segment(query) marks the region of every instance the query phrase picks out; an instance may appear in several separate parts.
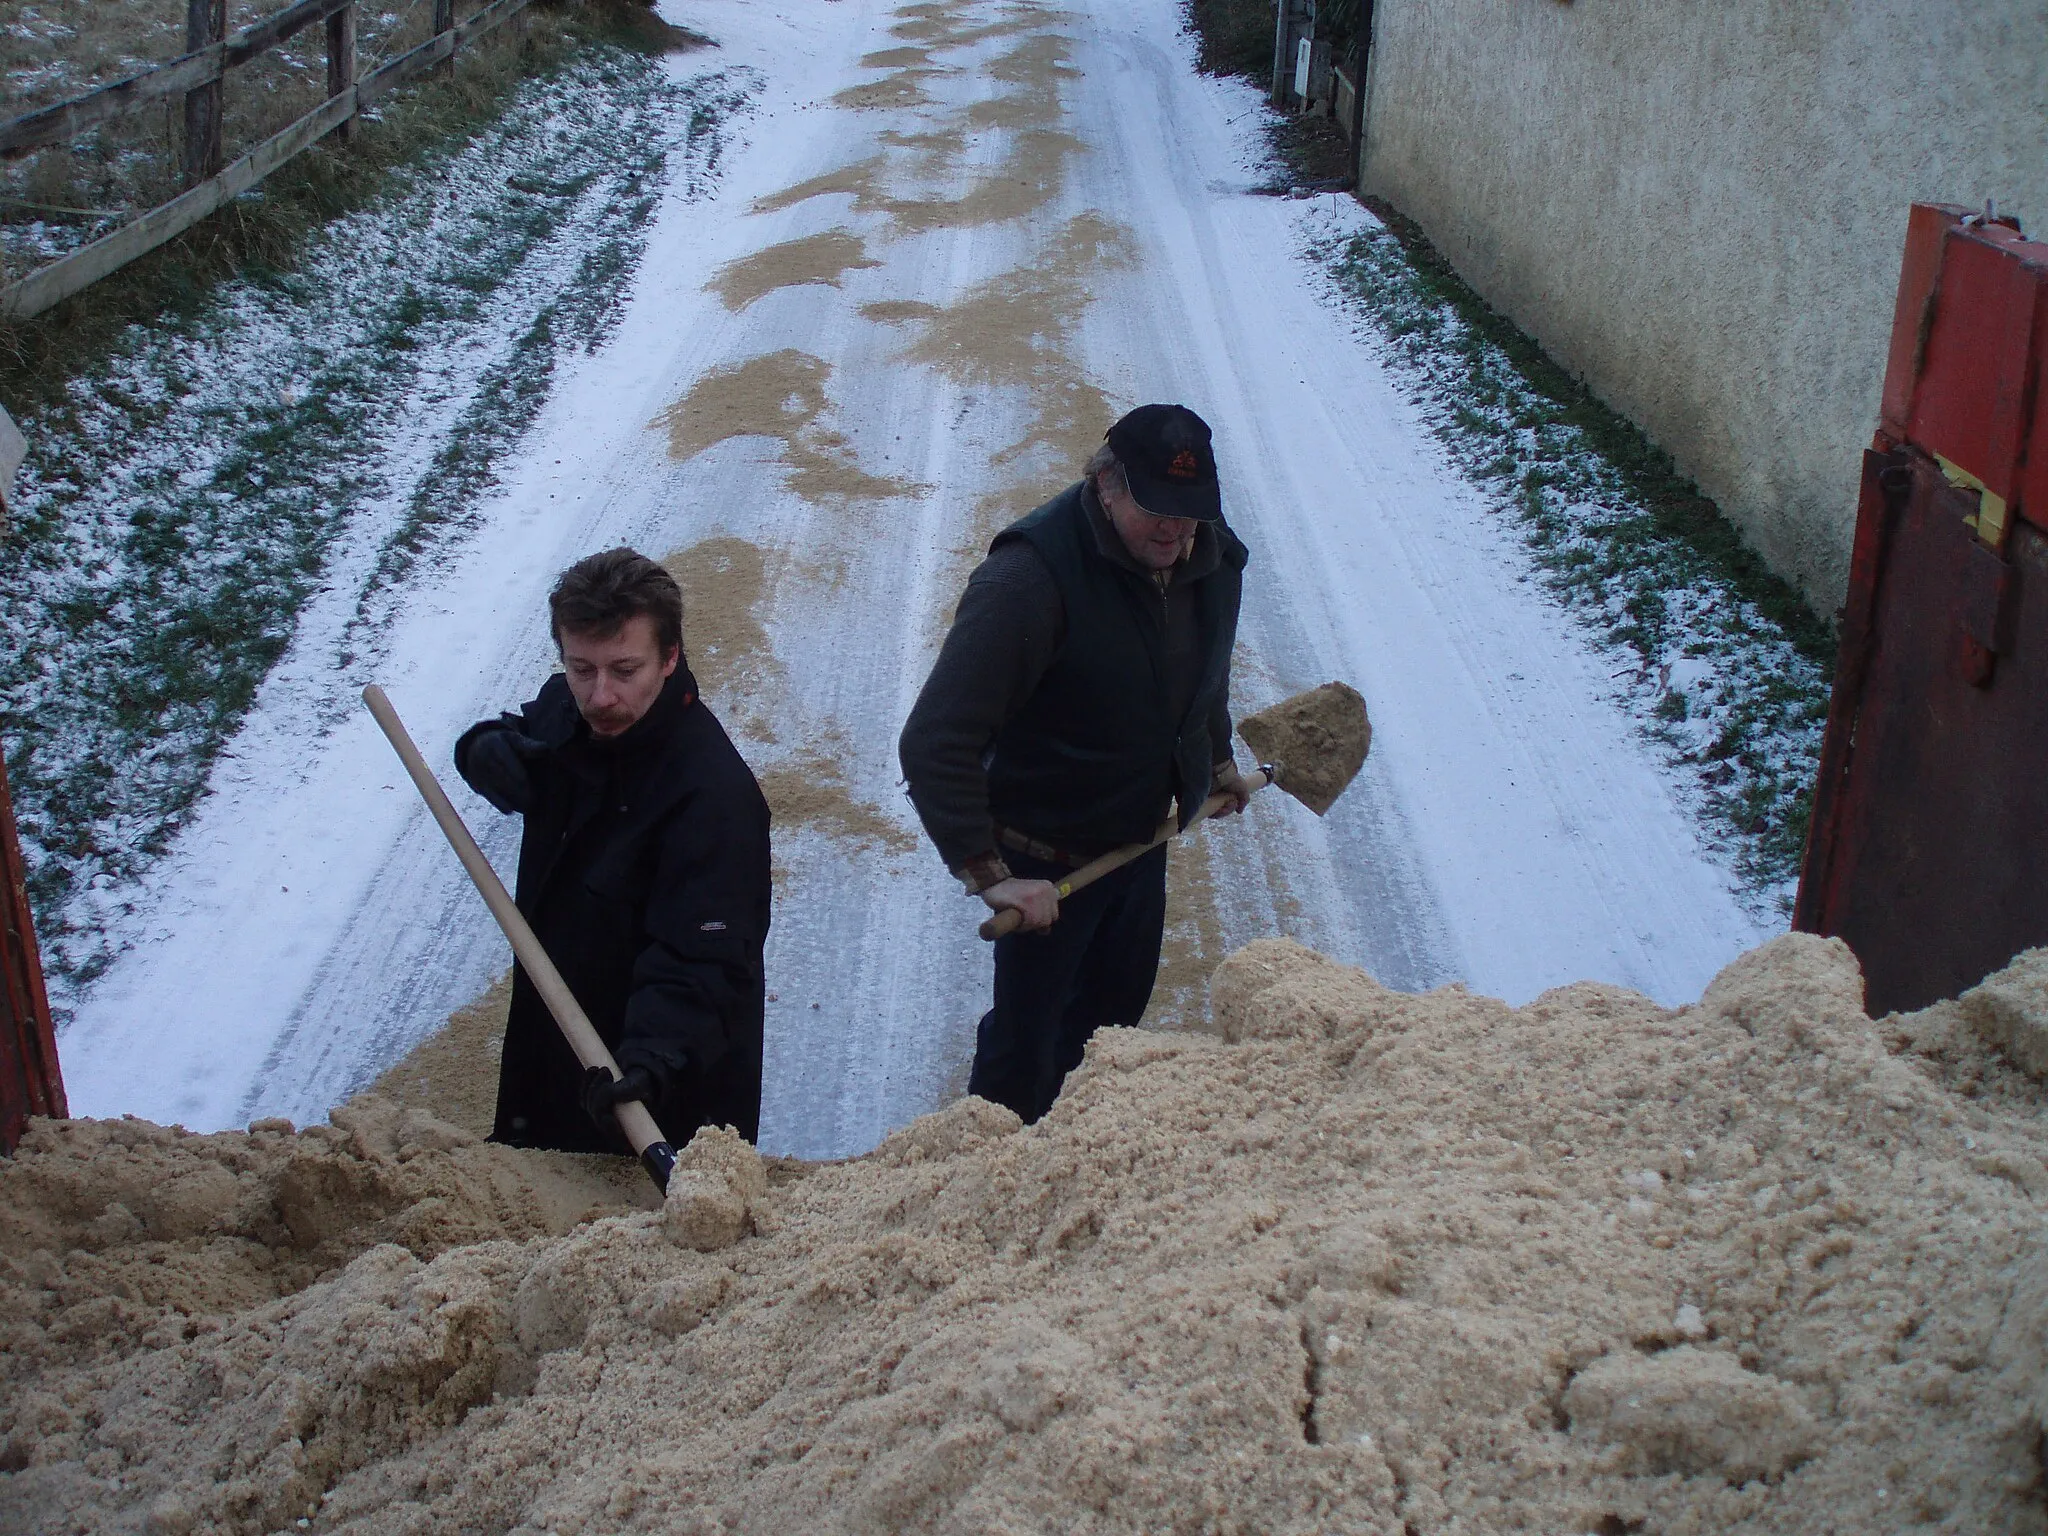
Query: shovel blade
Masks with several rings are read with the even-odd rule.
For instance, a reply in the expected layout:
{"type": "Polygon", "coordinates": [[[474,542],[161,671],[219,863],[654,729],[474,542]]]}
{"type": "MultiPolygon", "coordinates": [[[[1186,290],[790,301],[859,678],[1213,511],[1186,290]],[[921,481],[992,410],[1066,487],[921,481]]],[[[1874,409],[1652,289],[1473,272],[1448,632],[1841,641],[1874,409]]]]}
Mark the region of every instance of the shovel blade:
{"type": "Polygon", "coordinates": [[[1240,721],[1239,733],[1260,761],[1279,764],[1278,786],[1321,817],[1351,783],[1364,763],[1371,744],[1371,727],[1363,697],[1346,683],[1333,681],[1292,697],[1240,721]]]}

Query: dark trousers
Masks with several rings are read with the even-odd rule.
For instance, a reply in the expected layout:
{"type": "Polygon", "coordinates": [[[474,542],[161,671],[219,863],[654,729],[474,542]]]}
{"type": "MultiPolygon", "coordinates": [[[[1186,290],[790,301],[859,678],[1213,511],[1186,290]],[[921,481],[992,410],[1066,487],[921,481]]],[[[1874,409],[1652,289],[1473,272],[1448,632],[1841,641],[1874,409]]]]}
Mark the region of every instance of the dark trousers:
{"type": "MultiPolygon", "coordinates": [[[[1163,845],[1062,901],[1058,920],[1047,933],[1016,933],[995,941],[994,1007],[981,1019],[968,1092],[1012,1109],[1028,1124],[1050,1109],[1068,1072],[1080,1064],[1087,1041],[1098,1027],[1135,1025],[1143,1015],[1155,982],[1163,936],[1167,850],[1163,845]]],[[[1007,852],[1006,861],[1015,876],[1059,881],[1069,869],[1007,852]]]]}

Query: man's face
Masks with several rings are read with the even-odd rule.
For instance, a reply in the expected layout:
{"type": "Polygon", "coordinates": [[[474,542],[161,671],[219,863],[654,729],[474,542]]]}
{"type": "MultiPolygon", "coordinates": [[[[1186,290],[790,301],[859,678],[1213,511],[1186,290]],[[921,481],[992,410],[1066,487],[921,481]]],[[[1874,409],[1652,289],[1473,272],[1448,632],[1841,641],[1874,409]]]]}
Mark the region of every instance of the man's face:
{"type": "Polygon", "coordinates": [[[1155,516],[1140,506],[1121,483],[1121,475],[1106,474],[1097,478],[1097,492],[1113,525],[1129,554],[1145,569],[1156,572],[1168,570],[1191,552],[1197,527],[1197,519],[1155,516]]]}
{"type": "Polygon", "coordinates": [[[560,637],[560,651],[569,688],[594,737],[607,738],[622,734],[646,713],[679,663],[679,650],[673,647],[664,653],[658,643],[653,617],[637,613],[609,638],[564,630],[560,637]]]}

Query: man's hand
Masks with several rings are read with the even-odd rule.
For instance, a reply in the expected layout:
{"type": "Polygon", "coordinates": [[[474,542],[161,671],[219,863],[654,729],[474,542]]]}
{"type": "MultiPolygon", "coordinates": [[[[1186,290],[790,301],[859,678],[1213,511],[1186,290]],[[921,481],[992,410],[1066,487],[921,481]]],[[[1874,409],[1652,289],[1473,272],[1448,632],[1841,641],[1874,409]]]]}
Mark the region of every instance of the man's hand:
{"type": "Polygon", "coordinates": [[[602,1129],[608,1129],[615,1121],[617,1105],[631,1101],[647,1102],[659,1098],[659,1085],[647,1067],[634,1065],[622,1069],[623,1075],[616,1080],[605,1067],[591,1067],[586,1071],[580,1097],[582,1109],[602,1129]]]}
{"type": "Polygon", "coordinates": [[[502,813],[524,813],[533,801],[533,789],[528,764],[549,752],[545,743],[510,728],[482,732],[471,741],[467,751],[464,777],[479,794],[502,813]]]}
{"type": "Polygon", "coordinates": [[[1050,928],[1058,917],[1059,899],[1056,888],[1050,881],[1011,876],[983,889],[977,893],[994,911],[1017,910],[1023,919],[1021,931],[1041,932],[1050,928]]]}
{"type": "Polygon", "coordinates": [[[1254,790],[1244,779],[1233,760],[1227,760],[1214,766],[1212,778],[1211,794],[1226,793],[1233,797],[1234,803],[1221,808],[1217,814],[1242,814],[1254,790]]]}

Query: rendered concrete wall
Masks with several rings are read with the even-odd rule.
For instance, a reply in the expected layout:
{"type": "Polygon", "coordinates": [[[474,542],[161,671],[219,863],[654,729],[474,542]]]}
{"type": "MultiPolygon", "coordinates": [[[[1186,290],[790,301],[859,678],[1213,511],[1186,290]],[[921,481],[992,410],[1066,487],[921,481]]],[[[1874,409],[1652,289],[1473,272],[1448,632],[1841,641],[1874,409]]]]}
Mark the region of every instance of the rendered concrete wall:
{"type": "Polygon", "coordinates": [[[1412,217],[1469,282],[1658,441],[1824,614],[1844,592],[1859,462],[1875,423],[1908,205],[1918,199],[1981,205],[1988,196],[2021,216],[2030,234],[2048,234],[2048,0],[1377,0],[1361,184],[1412,217]]]}

